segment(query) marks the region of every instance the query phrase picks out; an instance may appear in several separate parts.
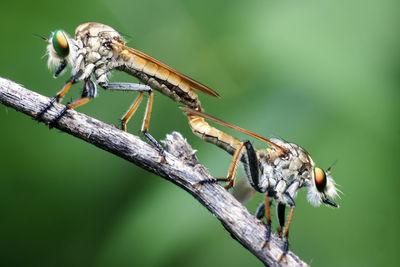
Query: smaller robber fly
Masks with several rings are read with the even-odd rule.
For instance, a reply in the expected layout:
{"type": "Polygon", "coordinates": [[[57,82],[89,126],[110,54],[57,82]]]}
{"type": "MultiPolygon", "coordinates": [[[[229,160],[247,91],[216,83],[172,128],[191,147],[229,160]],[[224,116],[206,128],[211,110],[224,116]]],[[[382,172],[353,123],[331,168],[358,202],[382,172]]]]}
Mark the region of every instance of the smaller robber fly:
{"type": "Polygon", "coordinates": [[[165,155],[163,149],[153,137],[148,133],[148,129],[154,96],[152,89],[156,90],[176,101],[194,109],[200,109],[200,102],[194,90],[200,91],[209,95],[217,97],[219,96],[215,91],[175,70],[155,59],[133,48],[126,46],[124,38],[112,27],[100,23],[88,22],[78,26],[75,31],[75,38],[69,37],[67,33],[61,30],[54,31],[49,39],[42,37],[47,42],[48,68],[57,67],[53,77],[58,76],[69,64],[72,68],[72,77],[67,81],[62,89],[41,111],[36,114],[36,119],[40,120],[42,115],[56,102],[60,102],[73,84],[81,81],[83,82],[82,97],[67,103],[65,107],[50,124],[50,128],[69,109],[75,108],[87,103],[97,95],[97,85],[108,90],[131,91],[139,92],[138,96],[121,120],[121,128],[126,132],[126,124],[137,109],[142,100],[145,92],[149,94],[141,131],[148,140],[158,149],[165,161],[165,155]],[[108,80],[113,70],[122,71],[138,79],[143,84],[127,83],[109,83],[108,80]]]}
{"type": "Polygon", "coordinates": [[[339,206],[329,199],[339,196],[335,182],[330,176],[330,168],[325,171],[317,167],[309,154],[298,145],[275,138],[267,139],[257,134],[198,111],[185,107],[180,107],[188,114],[189,123],[194,134],[206,141],[214,144],[233,155],[232,161],[226,178],[215,178],[201,181],[194,186],[200,189],[202,184],[222,182],[227,182],[226,189],[234,186],[236,169],[239,161],[243,163],[248,181],[254,190],[264,194],[264,200],[256,210],[256,218],[261,219],[264,215],[266,219],[266,239],[262,246],[268,245],[271,233],[271,225],[270,206],[272,202],[276,201],[277,216],[280,226],[278,233],[284,241],[283,252],[278,260],[284,258],[288,251],[289,247],[288,237],[290,224],[293,216],[295,204],[294,198],[302,187],[308,188],[307,200],[314,206],[318,206],[322,203],[334,207],[339,206]],[[241,141],[209,125],[205,119],[233,129],[268,143],[269,147],[265,149],[255,149],[249,141],[241,141]],[[285,224],[285,213],[286,206],[291,207],[285,224]]]}

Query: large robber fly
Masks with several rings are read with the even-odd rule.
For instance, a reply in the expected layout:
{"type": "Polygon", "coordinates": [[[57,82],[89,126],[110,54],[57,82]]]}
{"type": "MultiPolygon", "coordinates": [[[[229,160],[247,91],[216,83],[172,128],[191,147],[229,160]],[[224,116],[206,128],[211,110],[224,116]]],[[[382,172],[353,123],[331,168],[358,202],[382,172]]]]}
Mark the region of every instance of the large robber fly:
{"type": "Polygon", "coordinates": [[[57,67],[54,77],[58,76],[69,64],[72,68],[72,77],[67,81],[62,89],[36,116],[37,121],[52,106],[55,101],[60,102],[73,83],[83,81],[82,97],[68,103],[50,124],[51,127],[69,109],[75,108],[88,102],[98,94],[96,84],[103,88],[108,90],[137,91],[139,94],[121,120],[121,128],[126,132],[126,125],[138,107],[145,93],[149,94],[144,118],[141,130],[145,137],[156,146],[165,160],[164,150],[148,132],[148,128],[153,101],[153,89],[159,91],[174,100],[194,109],[201,109],[198,97],[194,90],[218,97],[217,93],[204,85],[184,75],[142,52],[126,46],[123,37],[111,27],[100,23],[89,22],[79,25],[75,31],[75,38],[70,38],[63,30],[57,30],[53,32],[49,39],[43,37],[47,42],[48,68],[57,67]],[[135,77],[144,84],[124,83],[108,83],[112,70],[119,70],[135,77]]]}
{"type": "Polygon", "coordinates": [[[188,114],[189,123],[194,134],[206,141],[214,144],[233,155],[232,161],[226,178],[216,178],[202,181],[194,186],[201,188],[202,184],[222,181],[228,183],[224,188],[229,188],[234,185],[236,168],[239,160],[243,163],[248,180],[253,189],[264,194],[264,200],[259,206],[256,212],[256,217],[260,219],[265,215],[266,221],[266,239],[263,246],[268,245],[271,233],[271,225],[270,206],[272,201],[276,201],[277,215],[280,226],[278,233],[284,240],[283,251],[279,260],[287,254],[289,246],[288,237],[290,224],[293,216],[295,204],[293,199],[301,187],[308,187],[307,199],[312,205],[318,206],[322,203],[335,207],[339,206],[329,199],[338,196],[335,182],[330,176],[330,168],[326,171],[316,167],[314,162],[308,153],[298,145],[275,138],[267,139],[257,134],[198,111],[185,107],[180,107],[188,114]],[[270,146],[266,149],[255,149],[249,141],[241,141],[209,125],[205,120],[206,119],[241,132],[265,142],[270,146]],[[285,224],[285,211],[286,206],[290,207],[289,215],[285,224]]]}

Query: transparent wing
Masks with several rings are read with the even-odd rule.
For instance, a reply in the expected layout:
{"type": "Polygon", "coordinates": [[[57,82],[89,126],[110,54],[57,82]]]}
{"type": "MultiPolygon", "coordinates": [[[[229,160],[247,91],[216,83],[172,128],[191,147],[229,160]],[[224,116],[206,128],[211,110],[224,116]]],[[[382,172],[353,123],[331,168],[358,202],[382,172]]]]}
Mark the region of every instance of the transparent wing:
{"type": "Polygon", "coordinates": [[[267,143],[272,146],[280,150],[285,153],[288,151],[284,148],[274,143],[268,139],[261,136],[255,133],[240,127],[221,120],[214,117],[198,111],[192,109],[187,107],[182,106],[178,107],[180,108],[186,112],[186,113],[205,118],[219,124],[230,128],[248,135],[267,143]]]}
{"type": "Polygon", "coordinates": [[[175,70],[161,62],[150,56],[142,52],[132,48],[124,45],[116,41],[112,41],[112,45],[113,44],[124,49],[128,51],[136,56],[140,57],[145,60],[149,61],[173,73],[178,76],[183,80],[190,84],[191,88],[195,90],[200,91],[204,93],[215,97],[219,97],[219,94],[213,90],[202,84],[179,72],[175,70]]]}
{"type": "Polygon", "coordinates": [[[235,184],[233,188],[233,192],[232,193],[235,198],[242,203],[245,203],[251,200],[251,198],[258,192],[252,188],[246,177],[241,177],[235,184]]]}

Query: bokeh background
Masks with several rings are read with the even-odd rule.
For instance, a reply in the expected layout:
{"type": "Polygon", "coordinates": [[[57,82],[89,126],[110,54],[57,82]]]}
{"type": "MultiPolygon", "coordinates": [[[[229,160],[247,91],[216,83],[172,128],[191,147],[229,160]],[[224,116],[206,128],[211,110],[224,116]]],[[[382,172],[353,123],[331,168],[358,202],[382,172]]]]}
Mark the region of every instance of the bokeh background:
{"type": "MultiPolygon", "coordinates": [[[[182,0],[164,1],[37,1],[2,1],[0,5],[1,45],[0,76],[11,79],[47,96],[54,96],[68,77],[68,73],[55,80],[46,66],[45,43],[33,34],[48,36],[52,30],[60,28],[72,34],[76,26],[89,20],[110,24],[128,37],[129,45],[154,57],[218,91],[221,99],[198,94],[207,112],[268,137],[280,137],[305,147],[320,167],[327,168],[337,161],[333,168],[333,175],[343,193],[338,201],[341,208],[313,207],[307,203],[305,191],[299,194],[290,236],[291,249],[305,261],[315,266],[398,266],[399,212],[398,208],[400,131],[399,118],[399,4],[397,0],[375,1],[356,0],[348,1],[186,1],[182,0]]],[[[188,194],[172,184],[129,163],[55,129],[51,130],[22,114],[0,104],[0,266],[262,266],[260,262],[232,238],[212,215],[188,194]]],[[[191,133],[184,115],[170,99],[157,92],[149,131],[160,140],[173,130],[181,132],[198,152],[199,159],[216,176],[225,176],[232,157],[210,144],[204,143],[191,133]]],[[[77,110],[115,125],[136,96],[128,93],[100,91],[98,98],[77,110]]],[[[128,125],[128,131],[139,136],[144,105],[128,125]]],[[[258,195],[245,205],[253,213],[262,197],[258,195]]],[[[124,74],[114,74],[112,81],[136,81],[124,74]]],[[[79,96],[81,85],[75,85],[66,98],[79,96]]],[[[246,136],[226,130],[242,139],[246,136]]],[[[254,140],[255,147],[265,146],[254,140]]],[[[278,223],[273,216],[274,230],[278,223]]]]}

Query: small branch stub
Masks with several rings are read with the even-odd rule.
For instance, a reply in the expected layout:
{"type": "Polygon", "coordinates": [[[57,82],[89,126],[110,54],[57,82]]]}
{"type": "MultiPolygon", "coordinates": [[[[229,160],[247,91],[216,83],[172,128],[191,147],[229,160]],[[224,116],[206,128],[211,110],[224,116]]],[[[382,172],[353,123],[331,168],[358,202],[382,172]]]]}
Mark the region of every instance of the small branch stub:
{"type": "MultiPolygon", "coordinates": [[[[292,252],[287,253],[287,262],[276,262],[281,253],[282,241],[274,235],[271,236],[270,249],[262,247],[265,236],[265,226],[251,214],[227,191],[217,184],[204,184],[199,191],[193,185],[201,180],[210,179],[211,175],[205,167],[198,163],[195,152],[182,136],[176,132],[169,134],[163,142],[166,150],[166,157],[167,163],[160,163],[160,157],[158,151],[150,145],[144,142],[138,137],[122,131],[112,126],[70,109],[66,114],[57,121],[54,127],[116,155],[176,184],[192,195],[216,217],[220,220],[222,224],[232,237],[240,243],[266,265],[273,266],[308,266],[292,252]]],[[[48,103],[50,99],[27,89],[7,79],[0,78],[0,103],[13,108],[32,117],[48,103]]],[[[42,117],[43,122],[48,123],[63,109],[64,105],[56,103],[42,117]]]]}

